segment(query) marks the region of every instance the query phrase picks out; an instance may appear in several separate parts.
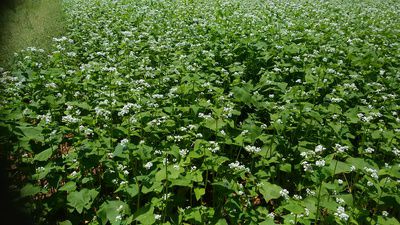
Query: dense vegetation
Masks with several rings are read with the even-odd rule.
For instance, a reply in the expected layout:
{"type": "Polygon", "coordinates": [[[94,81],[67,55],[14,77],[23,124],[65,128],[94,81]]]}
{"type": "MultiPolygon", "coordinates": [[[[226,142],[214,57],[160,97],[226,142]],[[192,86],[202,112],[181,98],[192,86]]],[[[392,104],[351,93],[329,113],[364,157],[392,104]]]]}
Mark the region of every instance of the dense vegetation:
{"type": "Polygon", "coordinates": [[[319,1],[297,0],[288,1],[232,0],[64,0],[68,29],[66,36],[54,38],[54,50],[49,52],[33,47],[18,53],[12,68],[2,72],[0,118],[4,144],[14,169],[9,173],[37,224],[175,224],[399,224],[400,210],[400,97],[400,45],[400,1],[346,1],[338,0],[319,1]]]}

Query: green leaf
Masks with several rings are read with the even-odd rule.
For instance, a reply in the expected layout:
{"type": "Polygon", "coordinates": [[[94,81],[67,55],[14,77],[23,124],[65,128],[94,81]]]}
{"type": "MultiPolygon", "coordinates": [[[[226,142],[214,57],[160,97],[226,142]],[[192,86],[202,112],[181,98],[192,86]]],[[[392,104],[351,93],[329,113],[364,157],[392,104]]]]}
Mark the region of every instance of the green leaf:
{"type": "Polygon", "coordinates": [[[120,144],[119,144],[115,147],[115,152],[114,150],[113,155],[114,157],[118,157],[125,158],[126,157],[123,153],[125,147],[120,144]]]}
{"type": "Polygon", "coordinates": [[[213,170],[217,172],[218,172],[219,167],[225,162],[229,160],[229,158],[221,156],[216,156],[212,158],[206,158],[206,159],[204,164],[209,165],[211,165],[213,170]]]}
{"type": "Polygon", "coordinates": [[[53,153],[53,149],[52,148],[48,148],[50,149],[47,149],[43,151],[36,155],[35,154],[34,160],[37,161],[46,161],[50,158],[53,153]]]}
{"type": "Polygon", "coordinates": [[[121,201],[117,200],[113,201],[107,201],[102,204],[97,214],[101,221],[101,224],[107,224],[107,221],[110,221],[111,224],[120,224],[120,222],[117,218],[117,216],[122,215],[130,214],[130,210],[128,205],[125,203],[121,201]]]}
{"type": "Polygon", "coordinates": [[[389,218],[389,217],[378,216],[377,220],[377,224],[393,225],[398,225],[400,224],[398,220],[397,219],[393,217],[389,218]]]}
{"type": "Polygon", "coordinates": [[[140,222],[141,224],[146,225],[150,225],[155,223],[154,213],[154,207],[150,205],[148,205],[138,210],[134,215],[135,220],[140,222]]]}
{"type": "Polygon", "coordinates": [[[203,188],[195,188],[194,190],[197,201],[198,200],[205,194],[205,189],[203,188]]]}
{"type": "Polygon", "coordinates": [[[204,126],[209,129],[214,131],[219,130],[227,124],[221,119],[215,120],[217,119],[212,118],[210,119],[206,119],[204,123],[204,126]]]}
{"type": "Polygon", "coordinates": [[[16,120],[20,119],[24,117],[22,111],[19,109],[15,110],[8,110],[2,111],[0,115],[3,119],[8,120],[16,120]]]}
{"type": "Polygon", "coordinates": [[[139,188],[137,184],[133,184],[129,185],[126,189],[127,193],[131,196],[129,197],[136,197],[134,196],[138,195],[139,191],[139,188]]]}
{"type": "Polygon", "coordinates": [[[283,206],[283,208],[284,208],[290,212],[296,214],[300,214],[304,213],[304,207],[293,201],[289,201],[289,204],[283,206]]]}
{"type": "Polygon", "coordinates": [[[59,221],[58,225],[74,225],[68,220],[64,220],[66,221],[60,222],[59,221]]]}
{"type": "Polygon", "coordinates": [[[65,191],[70,192],[76,190],[76,183],[72,181],[68,182],[58,189],[61,191],[65,191]]]}
{"type": "Polygon", "coordinates": [[[29,127],[19,126],[18,128],[22,131],[23,135],[27,137],[30,140],[43,141],[44,139],[44,138],[42,134],[42,130],[44,130],[40,127],[29,127]]]}
{"type": "Polygon", "coordinates": [[[284,164],[279,167],[280,170],[285,172],[290,173],[292,168],[291,169],[291,164],[287,163],[284,164]]]}
{"type": "Polygon", "coordinates": [[[190,220],[190,222],[196,222],[191,224],[198,224],[202,222],[202,217],[199,207],[194,207],[196,208],[192,208],[185,211],[185,219],[190,220]]]}
{"type": "Polygon", "coordinates": [[[340,204],[338,204],[334,201],[331,199],[327,199],[330,197],[325,197],[327,198],[322,198],[320,204],[323,207],[328,209],[332,211],[335,211],[339,205],[340,204]]]}
{"type": "Polygon", "coordinates": [[[261,225],[268,225],[275,224],[274,220],[271,218],[267,218],[266,220],[258,224],[261,225]]]}
{"type": "Polygon", "coordinates": [[[280,191],[283,189],[279,186],[274,184],[272,184],[268,182],[264,181],[260,183],[260,188],[259,190],[260,192],[263,196],[266,202],[267,202],[272,199],[276,199],[280,197],[280,191]]]}
{"type": "Polygon", "coordinates": [[[98,194],[98,191],[97,191],[93,189],[89,190],[90,189],[82,189],[81,191],[77,191],[69,193],[67,197],[68,205],[69,205],[75,209],[78,213],[82,213],[82,212],[84,208],[89,209],[92,203],[98,194]]]}
{"type": "Polygon", "coordinates": [[[219,219],[215,225],[228,225],[228,224],[225,219],[219,219]]]}
{"type": "Polygon", "coordinates": [[[175,179],[171,181],[171,186],[178,186],[187,187],[191,187],[193,186],[192,183],[193,176],[190,174],[188,174],[184,177],[179,178],[181,179],[175,179]]]}
{"type": "Polygon", "coordinates": [[[37,186],[35,186],[33,185],[29,183],[23,187],[20,191],[20,195],[21,197],[32,196],[40,192],[41,190],[41,188],[37,186]]]}
{"type": "Polygon", "coordinates": [[[85,102],[80,102],[75,101],[71,102],[67,102],[66,105],[77,106],[75,107],[81,108],[87,110],[91,110],[92,107],[89,104],[85,102]]]}
{"type": "Polygon", "coordinates": [[[248,104],[252,103],[252,100],[250,92],[244,88],[236,87],[235,86],[232,90],[236,99],[243,103],[248,104]]]}
{"type": "Polygon", "coordinates": [[[49,95],[43,98],[47,101],[45,102],[48,102],[51,107],[53,107],[57,106],[56,98],[52,95],[49,95]]]}
{"type": "Polygon", "coordinates": [[[334,160],[332,160],[329,166],[330,167],[328,167],[332,174],[334,173],[334,175],[342,173],[347,173],[351,171],[350,168],[349,164],[340,161],[334,160]]]}
{"type": "Polygon", "coordinates": [[[350,157],[346,159],[346,163],[348,163],[349,169],[351,165],[355,166],[357,169],[361,169],[365,167],[373,167],[363,159],[361,158],[356,158],[350,157]]]}

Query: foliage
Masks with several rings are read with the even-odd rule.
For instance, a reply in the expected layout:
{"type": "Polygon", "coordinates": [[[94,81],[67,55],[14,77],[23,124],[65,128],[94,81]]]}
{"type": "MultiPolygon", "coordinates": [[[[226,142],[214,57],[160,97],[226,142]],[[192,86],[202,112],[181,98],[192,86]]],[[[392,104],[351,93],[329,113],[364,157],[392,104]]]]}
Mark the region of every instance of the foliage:
{"type": "Polygon", "coordinates": [[[399,107],[400,55],[399,47],[400,25],[398,1],[330,1],[186,0],[89,0],[69,0],[64,2],[69,27],[66,36],[54,39],[54,51],[48,53],[34,48],[21,52],[11,70],[3,72],[1,80],[1,131],[12,148],[7,152],[18,170],[15,182],[38,224],[268,224],[399,224],[400,196],[399,138],[400,126],[399,107]]]}

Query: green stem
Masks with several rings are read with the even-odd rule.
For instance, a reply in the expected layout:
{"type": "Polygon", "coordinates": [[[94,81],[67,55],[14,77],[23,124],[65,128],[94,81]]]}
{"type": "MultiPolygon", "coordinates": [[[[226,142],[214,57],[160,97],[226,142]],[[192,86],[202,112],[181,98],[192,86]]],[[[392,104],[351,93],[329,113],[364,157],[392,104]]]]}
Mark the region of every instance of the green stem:
{"type": "MultiPolygon", "coordinates": [[[[136,206],[138,212],[140,208],[140,194],[141,190],[137,179],[135,177],[135,180],[139,190],[138,194],[137,203],[137,208],[136,206]]],[[[138,221],[135,221],[135,224],[137,225],[138,223],[138,221]]]]}
{"type": "MultiPolygon", "coordinates": [[[[334,182],[336,169],[337,169],[338,160],[336,160],[336,161],[333,173],[332,178],[332,184],[334,182]]],[[[333,159],[335,159],[336,153],[335,153],[333,157],[333,159]]]]}
{"type": "Polygon", "coordinates": [[[322,184],[322,180],[319,187],[317,202],[317,204],[316,215],[314,224],[317,224],[319,218],[320,202],[321,194],[322,184]]]}
{"type": "Polygon", "coordinates": [[[190,206],[193,207],[193,187],[192,185],[190,192],[190,206]]]}
{"type": "Polygon", "coordinates": [[[166,218],[166,212],[168,200],[168,160],[167,162],[168,158],[168,153],[166,156],[165,170],[165,174],[166,178],[164,185],[165,189],[165,200],[163,212],[162,219],[163,217],[163,223],[165,222],[166,218]]]}
{"type": "Polygon", "coordinates": [[[239,151],[236,157],[236,160],[237,162],[240,155],[241,151],[243,147],[240,147],[239,151]]]}
{"type": "MultiPolygon", "coordinates": [[[[206,173],[205,182],[204,181],[205,185],[205,189],[204,187],[206,193],[208,181],[209,171],[207,167],[206,173]]],[[[203,203],[204,201],[205,195],[203,195],[203,203]]]]}

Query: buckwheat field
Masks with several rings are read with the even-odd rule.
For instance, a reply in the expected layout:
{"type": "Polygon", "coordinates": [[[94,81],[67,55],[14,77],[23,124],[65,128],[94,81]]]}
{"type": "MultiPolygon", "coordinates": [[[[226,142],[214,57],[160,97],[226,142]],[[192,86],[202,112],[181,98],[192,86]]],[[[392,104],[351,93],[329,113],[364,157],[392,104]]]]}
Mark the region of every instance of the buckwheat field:
{"type": "Polygon", "coordinates": [[[0,128],[2,145],[13,166],[9,173],[13,181],[12,189],[20,194],[17,200],[23,202],[36,224],[85,225],[170,224],[266,225],[273,224],[400,224],[400,2],[395,0],[287,0],[63,0],[67,28],[64,36],[54,36],[52,49],[44,50],[33,46],[16,53],[12,66],[0,71],[0,128]]]}

